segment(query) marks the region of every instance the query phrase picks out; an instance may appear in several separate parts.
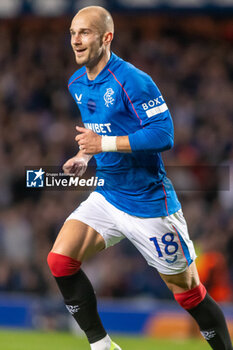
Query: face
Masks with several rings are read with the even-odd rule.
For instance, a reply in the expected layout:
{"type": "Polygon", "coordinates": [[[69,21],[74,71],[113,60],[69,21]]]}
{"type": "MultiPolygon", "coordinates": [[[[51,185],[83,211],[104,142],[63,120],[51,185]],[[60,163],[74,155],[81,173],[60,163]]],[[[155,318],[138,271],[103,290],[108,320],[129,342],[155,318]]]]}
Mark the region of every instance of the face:
{"type": "Polygon", "coordinates": [[[84,65],[88,67],[91,67],[97,64],[102,55],[104,49],[103,40],[103,33],[100,33],[100,28],[99,30],[98,25],[94,19],[90,14],[88,15],[84,13],[80,13],[74,17],[73,21],[72,21],[70,30],[71,36],[71,43],[73,50],[75,54],[76,61],[78,65],[84,65]]]}

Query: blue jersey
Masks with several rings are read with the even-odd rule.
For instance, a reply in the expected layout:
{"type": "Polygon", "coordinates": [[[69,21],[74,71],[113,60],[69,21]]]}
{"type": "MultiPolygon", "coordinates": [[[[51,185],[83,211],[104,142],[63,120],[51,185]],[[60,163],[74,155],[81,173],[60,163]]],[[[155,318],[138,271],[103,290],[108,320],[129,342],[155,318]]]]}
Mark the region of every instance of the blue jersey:
{"type": "Polygon", "coordinates": [[[149,76],[112,53],[110,59],[107,64],[94,80],[89,80],[84,66],[75,72],[69,80],[69,89],[80,111],[85,127],[92,130],[100,135],[119,136],[128,135],[132,153],[108,152],[103,152],[94,156],[97,164],[96,176],[100,179],[104,179],[104,187],[97,186],[96,191],[100,192],[111,204],[123,211],[138,217],[158,217],[170,215],[180,209],[180,205],[173,187],[171,181],[167,178],[160,152],[173,147],[173,123],[167,106],[158,88],[149,76]]]}

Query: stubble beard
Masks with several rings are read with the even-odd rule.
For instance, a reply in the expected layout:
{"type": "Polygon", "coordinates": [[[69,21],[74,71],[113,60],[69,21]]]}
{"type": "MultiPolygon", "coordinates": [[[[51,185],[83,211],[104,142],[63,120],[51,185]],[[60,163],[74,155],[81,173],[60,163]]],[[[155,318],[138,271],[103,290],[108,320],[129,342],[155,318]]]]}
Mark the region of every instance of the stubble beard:
{"type": "Polygon", "coordinates": [[[88,64],[88,57],[78,57],[75,52],[75,60],[78,66],[82,66],[86,65],[87,62],[88,64]]]}
{"type": "Polygon", "coordinates": [[[97,55],[96,53],[96,56],[92,58],[89,59],[87,63],[86,61],[86,64],[85,64],[87,68],[91,69],[98,65],[99,61],[102,59],[103,55],[103,50],[97,55]]]}

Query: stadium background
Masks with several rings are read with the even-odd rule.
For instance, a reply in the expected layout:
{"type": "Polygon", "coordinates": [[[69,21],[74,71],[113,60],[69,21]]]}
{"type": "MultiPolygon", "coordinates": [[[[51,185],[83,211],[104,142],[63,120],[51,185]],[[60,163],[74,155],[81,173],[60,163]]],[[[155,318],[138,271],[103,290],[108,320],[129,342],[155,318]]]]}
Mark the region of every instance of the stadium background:
{"type": "MultiPolygon", "coordinates": [[[[222,303],[232,331],[233,273],[233,85],[233,3],[229,0],[209,2],[204,0],[195,1],[102,1],[41,1],[7,1],[0,2],[0,65],[1,69],[0,90],[0,111],[1,135],[0,160],[1,164],[0,181],[1,186],[0,199],[0,325],[4,327],[22,327],[44,329],[65,329],[74,327],[61,302],[60,295],[46,265],[46,257],[65,218],[89,193],[78,191],[34,191],[26,189],[25,166],[53,166],[62,165],[66,159],[76,153],[77,147],[74,141],[75,125],[80,122],[79,112],[67,90],[67,80],[76,68],[69,41],[69,26],[72,16],[79,7],[92,4],[101,4],[112,11],[116,29],[113,51],[149,74],[158,85],[170,109],[175,124],[175,148],[163,155],[169,174],[177,189],[189,227],[190,234],[195,243],[199,256],[197,260],[203,282],[215,299],[222,303]]],[[[171,295],[155,271],[148,267],[137,251],[125,241],[88,262],[83,266],[101,300],[100,307],[104,321],[111,331],[167,336],[196,336],[196,330],[192,323],[174,303],[171,295]]]]}

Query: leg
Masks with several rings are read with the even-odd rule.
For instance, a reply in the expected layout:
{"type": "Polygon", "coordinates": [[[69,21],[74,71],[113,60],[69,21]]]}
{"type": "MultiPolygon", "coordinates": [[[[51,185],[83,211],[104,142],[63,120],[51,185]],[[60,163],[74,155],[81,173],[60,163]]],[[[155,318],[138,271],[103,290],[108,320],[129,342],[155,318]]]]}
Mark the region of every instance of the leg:
{"type": "Polygon", "coordinates": [[[61,230],[48,257],[48,263],[54,277],[63,296],[68,310],[73,316],[81,328],[86,334],[92,350],[121,350],[118,346],[111,341],[102,324],[97,309],[97,303],[95,293],[91,284],[84,272],[80,269],[81,263],[94,255],[98,252],[109,246],[117,243],[124,238],[120,231],[117,230],[111,216],[111,211],[103,196],[93,192],[68,218],[61,230]]]}
{"type": "Polygon", "coordinates": [[[66,306],[69,311],[73,316],[81,328],[85,332],[90,343],[98,341],[106,336],[106,332],[103,327],[97,311],[97,304],[95,294],[92,286],[86,275],[80,268],[81,262],[90,257],[105,247],[105,242],[101,235],[92,228],[85,224],[77,220],[66,221],[59,234],[51,251],[48,256],[48,263],[60,290],[63,295],[66,306]]]}
{"type": "Polygon", "coordinates": [[[200,283],[198,274],[195,263],[194,261],[184,272],[176,275],[170,275],[160,274],[170,290],[174,293],[174,297],[181,306],[188,311],[198,324],[202,334],[209,344],[214,350],[232,350],[232,346],[231,341],[224,316],[220,308],[219,307],[206,291],[205,287],[200,283]]]}
{"type": "Polygon", "coordinates": [[[172,275],[167,275],[160,273],[160,275],[168,287],[173,293],[174,294],[181,293],[192,289],[196,287],[200,284],[199,276],[197,270],[195,262],[193,262],[184,272],[172,275]]]}
{"type": "Polygon", "coordinates": [[[198,274],[195,263],[196,256],[193,244],[189,237],[186,222],[180,209],[179,211],[166,217],[145,219],[133,217],[129,215],[125,215],[125,227],[129,230],[124,233],[142,254],[149,264],[158,270],[163,279],[174,294],[175,298],[181,306],[189,312],[199,325],[202,334],[214,350],[232,350],[231,340],[228,332],[224,316],[219,307],[206,291],[205,287],[200,283],[198,274]]]}
{"type": "Polygon", "coordinates": [[[91,227],[80,221],[76,220],[67,220],[64,224],[60,232],[59,233],[51,251],[58,254],[61,254],[82,262],[90,258],[100,251],[105,248],[105,242],[102,236],[96,231],[91,227]]]}

